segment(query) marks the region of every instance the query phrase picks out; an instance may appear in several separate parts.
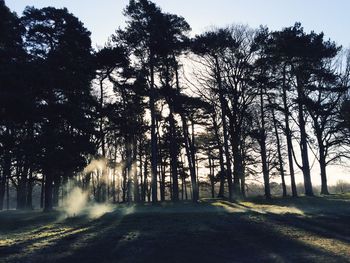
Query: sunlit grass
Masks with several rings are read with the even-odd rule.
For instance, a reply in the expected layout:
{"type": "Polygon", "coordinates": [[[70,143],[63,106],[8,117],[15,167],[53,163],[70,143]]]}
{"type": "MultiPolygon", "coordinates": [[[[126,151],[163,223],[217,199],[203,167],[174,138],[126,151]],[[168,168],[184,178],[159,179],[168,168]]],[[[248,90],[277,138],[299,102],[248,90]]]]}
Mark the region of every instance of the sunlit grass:
{"type": "MultiPolygon", "coordinates": [[[[285,224],[279,222],[268,220],[264,220],[264,225],[269,228],[273,229],[272,228],[282,236],[298,241],[306,245],[325,252],[332,254],[332,253],[346,257],[350,257],[350,248],[349,243],[350,239],[345,235],[338,234],[334,233],[330,233],[324,230],[316,224],[317,221],[315,220],[315,225],[308,226],[311,230],[307,230],[304,228],[300,228],[300,226],[296,226],[285,224]]],[[[261,219],[253,218],[249,218],[253,221],[261,222],[261,219]]]]}
{"type": "Polygon", "coordinates": [[[39,250],[61,239],[84,232],[89,228],[87,227],[82,227],[76,228],[64,226],[61,226],[57,224],[49,224],[37,230],[34,230],[27,232],[12,234],[9,235],[0,241],[0,245],[2,248],[14,245],[19,245],[24,244],[22,245],[26,247],[25,252],[28,253],[34,252],[35,250],[39,250]]]}
{"type": "Polygon", "coordinates": [[[236,203],[232,203],[227,201],[221,201],[219,200],[211,203],[214,207],[218,207],[223,208],[228,212],[236,213],[240,212],[254,212],[262,214],[272,213],[273,214],[288,214],[301,215],[305,215],[303,211],[302,210],[292,206],[285,206],[269,204],[259,204],[251,202],[245,201],[240,201],[236,203]]]}
{"type": "Polygon", "coordinates": [[[269,204],[258,204],[251,202],[240,202],[239,204],[245,207],[251,211],[252,211],[264,214],[268,213],[277,214],[290,214],[301,215],[305,215],[303,211],[302,210],[292,206],[285,206],[269,204]]]}

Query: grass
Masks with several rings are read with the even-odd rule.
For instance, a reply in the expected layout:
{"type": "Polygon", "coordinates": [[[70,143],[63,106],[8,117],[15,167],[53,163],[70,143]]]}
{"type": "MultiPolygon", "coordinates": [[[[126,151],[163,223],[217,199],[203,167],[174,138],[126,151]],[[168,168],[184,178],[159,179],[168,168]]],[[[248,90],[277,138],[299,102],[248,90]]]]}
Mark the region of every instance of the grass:
{"type": "Polygon", "coordinates": [[[350,262],[350,194],[313,198],[303,197],[295,199],[275,199],[271,201],[256,199],[234,203],[221,200],[210,199],[202,200],[199,204],[185,203],[165,203],[154,206],[148,204],[135,206],[116,206],[112,211],[94,219],[85,215],[65,219],[59,211],[46,214],[39,211],[24,212],[18,211],[8,211],[0,212],[0,262],[100,262],[239,262],[350,262]]]}

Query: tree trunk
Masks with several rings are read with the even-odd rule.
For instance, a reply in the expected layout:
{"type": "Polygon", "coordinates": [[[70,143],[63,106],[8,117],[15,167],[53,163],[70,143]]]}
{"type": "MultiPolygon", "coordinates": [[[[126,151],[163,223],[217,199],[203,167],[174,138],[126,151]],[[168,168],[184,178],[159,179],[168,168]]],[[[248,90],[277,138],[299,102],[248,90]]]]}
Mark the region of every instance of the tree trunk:
{"type": "Polygon", "coordinates": [[[240,188],[241,186],[241,194],[243,198],[246,198],[246,192],[245,177],[243,172],[243,178],[242,176],[241,181],[240,184],[241,182],[240,188]]]}
{"type": "Polygon", "coordinates": [[[184,176],[182,176],[181,179],[181,200],[184,200],[184,184],[185,186],[184,176]]]}
{"type": "Polygon", "coordinates": [[[4,206],[5,193],[6,189],[6,178],[4,174],[5,173],[3,173],[0,179],[0,210],[3,210],[4,206]]]}
{"type": "Polygon", "coordinates": [[[140,139],[139,146],[138,156],[139,158],[139,168],[140,176],[139,197],[140,201],[144,202],[145,201],[143,197],[144,186],[143,175],[144,174],[143,167],[142,150],[142,143],[140,139]]]}
{"type": "Polygon", "coordinates": [[[6,209],[9,210],[10,208],[10,185],[9,180],[7,180],[6,185],[6,209]]]}
{"type": "Polygon", "coordinates": [[[151,79],[150,92],[150,99],[149,104],[150,102],[151,122],[151,178],[152,198],[152,202],[155,203],[157,202],[157,169],[157,153],[158,155],[157,146],[156,121],[155,118],[155,98],[154,77],[154,71],[153,54],[151,54],[150,59],[150,75],[151,79]]]}
{"type": "Polygon", "coordinates": [[[106,157],[105,142],[105,134],[103,130],[103,114],[102,116],[104,101],[103,83],[104,78],[101,78],[100,81],[100,112],[99,129],[101,141],[101,145],[102,155],[104,157],[106,157]]]}
{"type": "Polygon", "coordinates": [[[148,186],[147,180],[148,174],[148,162],[147,155],[145,156],[144,169],[144,178],[142,192],[142,200],[145,201],[146,201],[146,197],[148,186]]]}
{"type": "Polygon", "coordinates": [[[282,184],[283,197],[286,197],[287,195],[287,191],[286,187],[284,169],[282,156],[281,149],[281,145],[278,130],[277,120],[275,116],[275,112],[273,108],[272,109],[272,115],[274,127],[276,140],[277,144],[277,149],[279,165],[280,172],[282,184]]]}
{"type": "MultiPolygon", "coordinates": [[[[143,170],[143,168],[142,153],[140,148],[139,153],[139,162],[140,178],[140,201],[144,202],[145,201],[143,197],[144,187],[143,170]]],[[[141,148],[141,145],[140,146],[141,148]]]]}
{"type": "Polygon", "coordinates": [[[59,194],[60,184],[61,178],[58,176],[56,176],[54,180],[53,191],[53,205],[54,207],[58,207],[59,205],[59,194]]]}
{"type": "Polygon", "coordinates": [[[172,200],[176,202],[177,201],[179,200],[179,195],[178,176],[178,161],[177,154],[178,148],[176,135],[176,131],[174,115],[173,111],[174,111],[173,107],[171,104],[170,107],[169,119],[170,129],[170,157],[172,176],[172,200]]]}
{"type": "Polygon", "coordinates": [[[46,176],[42,175],[41,184],[40,200],[40,208],[43,209],[44,207],[44,201],[45,185],[45,177],[46,176]]]}
{"type": "Polygon", "coordinates": [[[287,93],[285,81],[285,77],[286,73],[285,74],[285,69],[284,67],[283,76],[283,84],[282,88],[283,94],[283,100],[285,123],[285,132],[287,143],[288,161],[289,169],[291,180],[291,186],[292,194],[293,198],[298,196],[297,191],[295,179],[294,165],[293,160],[293,152],[292,137],[290,128],[289,123],[289,117],[290,113],[289,112],[289,108],[287,102],[287,93]]]}
{"type": "Polygon", "coordinates": [[[260,93],[260,110],[261,126],[259,138],[259,142],[261,150],[262,169],[263,171],[264,187],[265,195],[266,199],[271,199],[270,184],[269,172],[267,164],[266,142],[265,118],[264,98],[263,97],[265,91],[261,86],[260,93]]]}
{"type": "Polygon", "coordinates": [[[217,117],[213,116],[213,122],[215,134],[215,137],[217,142],[217,146],[219,150],[219,155],[220,171],[220,184],[219,189],[218,198],[224,198],[224,194],[225,176],[225,171],[223,154],[223,150],[220,137],[219,134],[219,128],[217,124],[216,118],[217,117]]]}
{"type": "Polygon", "coordinates": [[[193,165],[194,173],[196,180],[196,182],[198,198],[199,199],[200,184],[199,179],[199,169],[198,171],[199,166],[196,153],[195,140],[194,116],[192,114],[190,118],[191,126],[191,137],[188,138],[190,139],[189,141],[191,156],[192,161],[193,165]]]}
{"type": "Polygon", "coordinates": [[[229,148],[229,143],[228,132],[226,116],[227,116],[226,112],[227,108],[227,103],[225,100],[224,93],[221,80],[221,72],[218,60],[218,59],[215,55],[216,71],[216,80],[218,84],[219,92],[219,96],[222,119],[223,132],[224,144],[225,157],[226,165],[226,175],[228,183],[229,196],[229,200],[231,201],[233,200],[232,179],[232,173],[229,148]]]}
{"type": "Polygon", "coordinates": [[[302,160],[302,170],[304,178],[305,195],[310,196],[314,196],[313,192],[311,178],[309,161],[308,154],[307,135],[305,126],[306,126],[304,117],[303,106],[303,95],[301,89],[301,88],[298,83],[297,91],[298,93],[298,117],[300,132],[300,148],[302,160]]]}
{"type": "MultiPolygon", "coordinates": [[[[164,202],[165,200],[165,189],[166,191],[165,182],[166,177],[165,168],[165,164],[163,163],[164,164],[160,164],[160,189],[161,201],[164,202]]],[[[164,158],[164,162],[166,161],[164,158]]]]}
{"type": "Polygon", "coordinates": [[[46,170],[45,173],[45,183],[44,190],[45,194],[44,203],[44,210],[45,212],[49,212],[52,211],[53,207],[53,175],[52,171],[46,170]]]}
{"type": "Polygon", "coordinates": [[[214,160],[212,160],[212,154],[210,150],[208,153],[209,172],[209,176],[211,187],[211,197],[214,198],[215,198],[215,184],[214,175],[215,177],[214,172],[214,163],[213,165],[214,160]]]}
{"type": "MultiPolygon", "coordinates": [[[[159,179],[158,177],[159,185],[160,200],[163,202],[165,201],[165,175],[164,168],[166,160],[165,161],[165,157],[163,161],[163,154],[162,147],[158,147],[158,173],[159,179]]],[[[157,130],[157,134],[159,134],[159,125],[157,120],[156,124],[157,130]]],[[[161,145],[161,139],[159,135],[158,138],[158,145],[161,145]]]]}
{"type": "Polygon", "coordinates": [[[183,130],[185,142],[185,147],[187,159],[189,167],[191,180],[193,195],[193,202],[197,202],[199,198],[199,194],[198,190],[195,166],[194,154],[192,152],[193,149],[190,137],[189,136],[188,127],[187,122],[183,113],[179,114],[181,115],[183,130]]]}
{"type": "Polygon", "coordinates": [[[131,143],[132,143],[129,137],[128,135],[125,141],[126,141],[125,149],[126,147],[126,160],[127,178],[126,177],[127,185],[127,201],[128,203],[132,202],[132,191],[131,187],[132,169],[132,151],[131,147],[132,147],[131,143]]]}
{"type": "MultiPolygon", "coordinates": [[[[327,180],[326,167],[327,166],[326,163],[325,148],[323,144],[322,137],[322,135],[320,134],[319,133],[317,137],[319,148],[319,162],[320,166],[321,184],[321,194],[324,195],[329,195],[327,180]]],[[[320,132],[321,133],[321,130],[320,132]]]]}
{"type": "MultiPolygon", "coordinates": [[[[260,145],[261,149],[261,155],[262,165],[264,184],[264,190],[266,199],[271,199],[270,184],[269,176],[269,172],[267,166],[267,162],[266,147],[266,143],[264,139],[261,139],[260,145]]],[[[264,133],[260,136],[264,137],[265,136],[265,132],[261,132],[264,133]]]]}
{"type": "Polygon", "coordinates": [[[122,182],[121,186],[122,190],[122,202],[125,203],[127,198],[127,170],[126,157],[125,159],[126,153],[126,149],[125,151],[122,155],[122,161],[123,165],[122,170],[122,182]]]}
{"type": "Polygon", "coordinates": [[[23,169],[19,169],[20,173],[18,181],[17,192],[17,204],[16,209],[24,209],[26,208],[27,186],[27,178],[28,168],[26,167],[21,168],[23,169]]]}
{"type": "MultiPolygon", "coordinates": [[[[7,184],[7,192],[9,196],[9,186],[8,188],[10,178],[11,176],[11,168],[12,162],[11,157],[10,148],[7,141],[10,137],[10,130],[7,126],[6,128],[5,135],[3,139],[5,140],[3,147],[3,157],[2,176],[0,182],[0,210],[4,209],[3,208],[4,199],[5,191],[5,187],[7,184]]],[[[9,203],[9,198],[7,198],[7,203],[9,203]]],[[[6,205],[9,206],[9,205],[10,204],[6,205]]]]}
{"type": "Polygon", "coordinates": [[[242,197],[241,187],[240,182],[244,176],[243,171],[243,163],[241,151],[239,144],[240,144],[240,137],[238,131],[233,131],[231,135],[232,137],[232,145],[233,159],[234,165],[233,176],[234,174],[233,181],[233,193],[235,198],[239,198],[242,197]]]}
{"type": "Polygon", "coordinates": [[[3,208],[5,192],[5,187],[8,182],[11,175],[11,159],[9,151],[6,149],[4,149],[5,153],[4,153],[2,177],[1,176],[0,187],[0,210],[4,209],[3,208]]]}
{"type": "Polygon", "coordinates": [[[137,142],[135,137],[133,140],[133,152],[132,163],[132,167],[134,186],[134,202],[139,203],[140,201],[139,184],[138,178],[137,163],[137,142]]]}
{"type": "Polygon", "coordinates": [[[113,167],[112,182],[112,200],[115,205],[116,202],[116,171],[115,167],[113,167]]]}
{"type": "Polygon", "coordinates": [[[29,177],[27,183],[27,191],[26,204],[26,208],[29,209],[33,209],[32,199],[33,183],[34,183],[33,180],[33,173],[31,168],[29,172],[29,177]]]}
{"type": "MultiPolygon", "coordinates": [[[[197,183],[196,173],[195,166],[195,158],[191,141],[189,134],[187,122],[184,112],[180,112],[180,115],[182,123],[183,133],[184,137],[186,154],[188,162],[190,172],[191,182],[192,186],[193,198],[192,197],[193,202],[197,202],[199,198],[199,191],[197,183]]],[[[176,83],[177,91],[180,92],[180,87],[179,82],[178,71],[176,68],[175,72],[176,78],[176,83]]]]}

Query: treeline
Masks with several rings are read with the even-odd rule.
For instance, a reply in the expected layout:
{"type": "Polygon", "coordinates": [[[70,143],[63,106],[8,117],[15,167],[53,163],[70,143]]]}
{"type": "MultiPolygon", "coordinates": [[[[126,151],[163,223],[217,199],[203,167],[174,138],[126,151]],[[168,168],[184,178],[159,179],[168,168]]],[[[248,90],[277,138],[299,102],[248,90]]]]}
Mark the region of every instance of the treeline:
{"type": "Polygon", "coordinates": [[[5,196],[9,199],[9,187],[15,187],[17,194],[17,209],[32,208],[32,193],[34,185],[41,185],[41,204],[47,212],[59,204],[59,200],[67,195],[69,184],[76,184],[91,193],[90,197],[97,201],[130,202],[176,200],[191,198],[195,201],[199,200],[200,184],[209,187],[212,196],[226,197],[230,200],[245,197],[249,179],[263,179],[266,198],[271,198],[270,178],[280,178],[284,196],[298,196],[295,175],[299,169],[303,175],[306,195],[313,196],[310,160],[316,158],[320,170],[322,194],[328,194],[326,166],[348,157],[350,104],[347,99],[350,77],[350,55],[335,43],[324,39],[323,33],[306,33],[299,23],[279,31],[270,31],[264,27],[254,29],[240,25],[224,28],[215,28],[193,38],[189,36],[191,28],[183,17],[163,12],[158,6],[147,0],[132,0],[125,9],[126,27],[115,32],[103,48],[94,51],[91,46],[90,33],[78,19],[66,9],[26,7],[21,18],[9,10],[4,1],[0,1],[0,210],[4,207],[5,196]]]}

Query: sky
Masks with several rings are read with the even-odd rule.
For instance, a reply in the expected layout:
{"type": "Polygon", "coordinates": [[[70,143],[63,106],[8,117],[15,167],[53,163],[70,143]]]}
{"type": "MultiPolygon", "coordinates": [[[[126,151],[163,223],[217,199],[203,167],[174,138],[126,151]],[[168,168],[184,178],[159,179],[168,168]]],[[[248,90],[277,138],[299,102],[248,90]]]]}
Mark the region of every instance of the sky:
{"type": "MultiPolygon", "coordinates": [[[[350,0],[153,0],[157,5],[161,7],[163,11],[183,16],[193,29],[192,35],[199,34],[213,26],[225,26],[233,24],[247,24],[255,29],[261,25],[267,26],[272,30],[277,30],[294,25],[295,21],[301,22],[306,31],[324,32],[327,39],[329,38],[345,48],[350,48],[350,0]]],[[[122,13],[129,0],[4,0],[10,9],[21,15],[26,6],[34,6],[38,8],[47,6],[62,7],[67,7],[69,11],[79,18],[91,32],[93,47],[102,46],[119,26],[123,28],[125,19],[122,13]]],[[[334,184],[340,179],[350,181],[350,168],[333,166],[328,168],[329,178],[329,183],[334,184]]],[[[315,184],[320,184],[318,166],[310,152],[310,160],[313,165],[312,176],[315,184]]],[[[302,175],[298,171],[297,178],[298,183],[302,181],[302,175]]]]}
{"type": "MultiPolygon", "coordinates": [[[[153,0],[157,5],[161,7],[163,11],[183,16],[191,26],[193,35],[198,34],[213,26],[225,26],[236,23],[240,23],[247,24],[255,28],[261,25],[267,26],[272,30],[278,30],[284,27],[292,26],[296,21],[301,22],[306,31],[324,32],[327,39],[329,38],[346,48],[350,47],[350,0],[214,0],[153,0]]],[[[94,47],[103,45],[118,27],[123,27],[125,19],[122,13],[124,7],[128,4],[129,0],[5,0],[6,4],[19,15],[23,12],[25,6],[34,6],[38,8],[47,6],[62,7],[67,7],[69,11],[78,17],[92,33],[92,42],[94,47]]]]}

